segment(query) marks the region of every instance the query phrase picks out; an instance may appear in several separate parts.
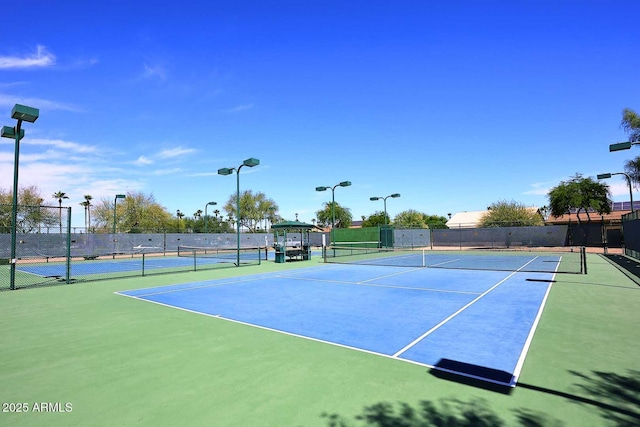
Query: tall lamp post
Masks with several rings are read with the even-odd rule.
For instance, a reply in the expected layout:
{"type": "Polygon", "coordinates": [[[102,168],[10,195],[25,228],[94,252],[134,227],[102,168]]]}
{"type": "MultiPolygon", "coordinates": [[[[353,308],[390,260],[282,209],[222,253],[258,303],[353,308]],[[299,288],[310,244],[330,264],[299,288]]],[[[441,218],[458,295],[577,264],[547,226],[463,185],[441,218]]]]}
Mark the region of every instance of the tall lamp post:
{"type": "Polygon", "coordinates": [[[322,186],[316,187],[316,191],[325,191],[331,188],[332,192],[332,203],[331,207],[332,215],[331,240],[332,245],[334,242],[334,238],[335,216],[335,188],[339,186],[342,187],[346,187],[351,186],[351,181],[344,181],[332,187],[330,186],[322,186]]]}
{"type": "Polygon", "coordinates": [[[17,120],[16,127],[2,126],[1,137],[11,138],[15,140],[14,167],[12,202],[11,230],[10,271],[10,289],[15,290],[16,258],[16,245],[17,223],[18,191],[19,141],[24,137],[24,131],[21,127],[23,121],[33,123],[39,118],[39,110],[34,108],[18,104],[15,104],[11,113],[11,117],[17,120]]]}
{"type": "Polygon", "coordinates": [[[204,228],[204,232],[207,233],[207,207],[210,205],[217,205],[217,203],[213,201],[209,202],[205,205],[205,213],[204,228]]]}
{"type": "Polygon", "coordinates": [[[632,184],[630,176],[626,173],[622,172],[618,172],[616,173],[607,173],[599,174],[597,175],[597,179],[606,179],[611,178],[612,175],[624,175],[626,178],[629,189],[630,196],[631,210],[632,214],[634,211],[634,207],[632,191],[632,184]]]}
{"type": "Polygon", "coordinates": [[[237,178],[236,206],[237,236],[237,262],[236,266],[240,266],[240,217],[240,190],[239,177],[240,171],[243,166],[252,167],[259,165],[260,163],[259,159],[253,158],[245,159],[242,164],[236,168],[223,168],[219,169],[217,173],[220,175],[231,175],[235,170],[237,178]]]}
{"type": "Polygon", "coordinates": [[[114,239],[115,241],[116,228],[116,224],[117,218],[116,214],[117,210],[116,211],[117,205],[117,200],[126,198],[126,195],[121,194],[117,194],[115,197],[114,202],[114,214],[113,231],[114,239]]]}
{"type": "Polygon", "coordinates": [[[385,226],[387,223],[387,213],[386,202],[387,198],[391,197],[392,198],[397,198],[401,196],[399,193],[395,193],[385,197],[370,197],[371,202],[372,201],[376,201],[382,199],[383,199],[384,203],[384,210],[385,226]]]}

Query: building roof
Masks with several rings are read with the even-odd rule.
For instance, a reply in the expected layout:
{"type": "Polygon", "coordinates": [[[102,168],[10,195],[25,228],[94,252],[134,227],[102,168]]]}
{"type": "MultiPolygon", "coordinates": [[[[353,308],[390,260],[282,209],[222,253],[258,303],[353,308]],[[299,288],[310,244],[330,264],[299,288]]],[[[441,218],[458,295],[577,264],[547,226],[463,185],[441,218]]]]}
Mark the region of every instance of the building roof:
{"type": "Polygon", "coordinates": [[[578,214],[575,213],[567,214],[557,217],[551,216],[544,222],[547,224],[557,225],[560,224],[565,224],[583,222],[588,222],[589,218],[593,222],[621,222],[622,216],[631,212],[628,210],[619,210],[617,211],[613,211],[609,214],[599,214],[596,212],[590,212],[588,217],[584,211],[582,211],[578,214]]]}
{"type": "Polygon", "coordinates": [[[487,210],[480,211],[460,212],[453,215],[445,224],[450,228],[475,228],[478,224],[483,216],[487,213],[487,210]]]}

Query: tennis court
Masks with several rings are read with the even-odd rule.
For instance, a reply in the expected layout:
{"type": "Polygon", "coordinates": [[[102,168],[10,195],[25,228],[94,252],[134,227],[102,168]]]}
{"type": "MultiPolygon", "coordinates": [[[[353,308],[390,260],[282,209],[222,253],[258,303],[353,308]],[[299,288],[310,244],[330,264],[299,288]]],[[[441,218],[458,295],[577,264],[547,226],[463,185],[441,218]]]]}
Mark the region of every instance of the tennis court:
{"type": "MultiPolygon", "coordinates": [[[[71,276],[76,279],[98,277],[130,272],[142,274],[153,272],[165,271],[194,270],[201,267],[212,266],[219,264],[232,264],[249,265],[258,264],[267,257],[265,249],[258,247],[235,249],[209,247],[211,248],[181,247],[177,252],[170,255],[137,253],[128,255],[112,255],[88,257],[83,260],[76,259],[71,266],[71,276]]],[[[17,271],[41,277],[66,277],[67,264],[63,261],[58,262],[45,262],[25,264],[18,264],[17,271]]]]}
{"type": "Polygon", "coordinates": [[[7,345],[1,357],[0,392],[6,402],[26,402],[31,410],[37,402],[72,404],[72,413],[0,413],[0,424],[9,426],[140,425],[308,426],[313,427],[382,425],[438,425],[430,420],[446,419],[457,425],[561,426],[631,426],[640,420],[637,408],[640,367],[634,348],[640,337],[636,327],[639,286],[600,255],[590,254],[588,275],[327,264],[319,257],[300,263],[267,262],[247,267],[196,271],[24,289],[1,294],[0,307],[4,321],[0,337],[7,345]],[[502,384],[517,380],[517,387],[497,386],[486,378],[502,384]],[[135,288],[130,297],[122,297],[122,290],[135,288]],[[440,328],[422,337],[441,322],[440,328]]]}
{"type": "Polygon", "coordinates": [[[506,386],[515,386],[531,339],[553,279],[553,274],[491,271],[479,272],[403,267],[348,265],[323,265],[282,272],[118,292],[118,294],[175,308],[370,353],[506,386]]]}

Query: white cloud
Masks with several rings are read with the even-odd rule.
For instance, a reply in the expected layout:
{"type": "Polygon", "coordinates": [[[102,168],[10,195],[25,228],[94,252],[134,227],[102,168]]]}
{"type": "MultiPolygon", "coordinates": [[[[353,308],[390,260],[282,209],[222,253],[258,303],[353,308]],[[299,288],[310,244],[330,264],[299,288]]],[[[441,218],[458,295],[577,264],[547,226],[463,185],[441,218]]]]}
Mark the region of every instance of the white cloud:
{"type": "Polygon", "coordinates": [[[46,47],[39,45],[38,44],[36,52],[28,56],[21,57],[13,56],[0,56],[0,69],[23,68],[45,67],[50,66],[55,64],[56,56],[47,51],[46,47]]]}
{"type": "Polygon", "coordinates": [[[133,164],[138,165],[146,165],[153,164],[153,160],[152,160],[148,158],[143,155],[141,155],[137,160],[133,162],[133,164]]]}
{"type": "Polygon", "coordinates": [[[167,78],[166,72],[163,67],[159,66],[150,66],[146,64],[143,64],[144,70],[142,74],[142,78],[147,79],[156,78],[164,82],[167,78]]]}
{"type": "Polygon", "coordinates": [[[234,107],[223,111],[227,113],[234,113],[249,110],[253,108],[254,108],[255,104],[253,103],[249,103],[251,104],[245,104],[234,107]]]}
{"type": "Polygon", "coordinates": [[[25,139],[23,144],[30,145],[50,146],[55,148],[65,150],[72,151],[76,153],[92,153],[96,152],[96,148],[91,146],[84,145],[69,141],[66,141],[58,139],[25,139]]]}
{"type": "Polygon", "coordinates": [[[30,106],[35,108],[47,110],[61,110],[75,112],[81,112],[82,109],[71,104],[67,104],[38,98],[28,98],[20,97],[3,93],[0,93],[0,106],[12,107],[16,104],[21,104],[30,106]]]}
{"type": "Polygon", "coordinates": [[[164,159],[172,158],[188,154],[190,154],[196,151],[195,149],[191,149],[180,147],[175,147],[177,148],[162,150],[158,155],[159,158],[164,159]]]}
{"type": "Polygon", "coordinates": [[[160,169],[153,172],[153,175],[160,176],[174,174],[179,172],[182,170],[179,168],[173,168],[171,169],[160,169]]]}

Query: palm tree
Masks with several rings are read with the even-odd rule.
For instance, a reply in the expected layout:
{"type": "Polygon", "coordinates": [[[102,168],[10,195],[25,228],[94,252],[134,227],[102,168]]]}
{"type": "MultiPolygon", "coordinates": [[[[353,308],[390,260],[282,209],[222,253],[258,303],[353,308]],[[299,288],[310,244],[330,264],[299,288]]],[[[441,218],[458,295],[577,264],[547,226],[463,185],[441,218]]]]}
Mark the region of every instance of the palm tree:
{"type": "MultiPolygon", "coordinates": [[[[640,116],[633,109],[625,108],[622,113],[622,117],[621,126],[625,132],[629,134],[629,142],[636,142],[640,141],[640,116]]],[[[640,157],[636,157],[633,159],[625,162],[625,172],[629,175],[631,180],[637,188],[640,184],[640,157]]]]}
{"type": "Polygon", "coordinates": [[[193,214],[194,216],[194,225],[193,227],[194,231],[197,230],[198,226],[197,225],[198,221],[202,216],[203,211],[200,209],[199,209],[193,214]]]}
{"type": "Polygon", "coordinates": [[[52,195],[53,198],[58,200],[59,206],[59,221],[60,233],[62,233],[62,200],[65,199],[69,199],[69,197],[64,192],[58,191],[52,195]]]}
{"type": "Polygon", "coordinates": [[[91,222],[91,218],[90,207],[92,206],[90,201],[92,200],[92,196],[90,195],[84,195],[84,197],[86,204],[86,208],[88,217],[87,226],[87,232],[89,232],[91,222]]]}
{"type": "Polygon", "coordinates": [[[85,230],[87,230],[88,229],[87,224],[87,213],[88,207],[90,203],[89,201],[83,201],[78,204],[84,207],[85,221],[85,230]]]}
{"type": "Polygon", "coordinates": [[[178,232],[180,232],[180,220],[186,215],[183,213],[179,210],[178,209],[176,215],[178,219],[178,232]]]}

